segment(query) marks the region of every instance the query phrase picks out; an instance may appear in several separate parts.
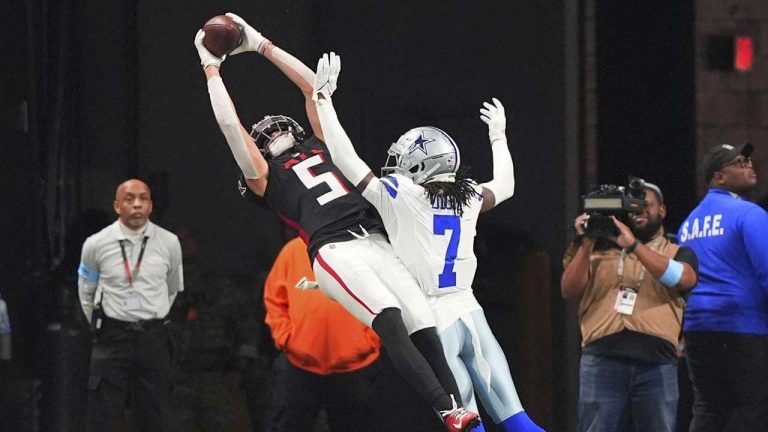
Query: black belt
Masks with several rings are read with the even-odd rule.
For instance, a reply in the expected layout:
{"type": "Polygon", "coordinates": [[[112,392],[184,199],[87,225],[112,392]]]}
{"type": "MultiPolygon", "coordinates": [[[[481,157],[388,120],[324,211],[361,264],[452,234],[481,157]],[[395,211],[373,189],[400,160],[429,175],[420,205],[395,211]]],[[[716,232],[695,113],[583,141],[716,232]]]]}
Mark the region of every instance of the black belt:
{"type": "Polygon", "coordinates": [[[131,322],[119,320],[106,316],[103,318],[103,327],[109,326],[124,329],[122,330],[141,332],[151,330],[164,324],[166,320],[162,319],[148,320],[142,320],[131,322]]]}

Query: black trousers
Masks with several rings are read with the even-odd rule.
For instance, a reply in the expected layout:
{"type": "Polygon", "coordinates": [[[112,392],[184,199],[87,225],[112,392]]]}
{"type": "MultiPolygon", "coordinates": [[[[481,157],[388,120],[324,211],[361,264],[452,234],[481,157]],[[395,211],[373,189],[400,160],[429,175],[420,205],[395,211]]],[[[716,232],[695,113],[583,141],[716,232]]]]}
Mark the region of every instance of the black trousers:
{"type": "Polygon", "coordinates": [[[275,360],[273,370],[274,374],[273,401],[266,431],[271,432],[312,432],[320,409],[325,408],[330,426],[332,431],[340,432],[359,431],[369,431],[371,418],[371,398],[378,369],[375,362],[367,367],[353,372],[327,375],[320,375],[293,366],[287,359],[282,352],[275,360]]]}
{"type": "Polygon", "coordinates": [[[715,332],[685,332],[687,362],[694,394],[693,418],[690,428],[690,432],[728,431],[751,432],[768,432],[768,336],[715,332]]]}
{"type": "Polygon", "coordinates": [[[371,425],[367,432],[388,432],[392,431],[405,432],[442,432],[446,430],[441,418],[413,387],[412,383],[408,383],[395,368],[388,356],[386,350],[382,349],[381,357],[376,363],[380,371],[374,390],[374,396],[372,402],[373,409],[371,425]]]}
{"type": "Polygon", "coordinates": [[[133,413],[132,421],[135,430],[146,431],[163,431],[167,422],[168,403],[170,399],[172,366],[168,332],[165,325],[159,322],[149,328],[144,329],[128,328],[127,323],[109,319],[105,319],[92,350],[89,382],[88,386],[87,431],[111,432],[115,430],[122,424],[125,407],[130,402],[133,413]]]}

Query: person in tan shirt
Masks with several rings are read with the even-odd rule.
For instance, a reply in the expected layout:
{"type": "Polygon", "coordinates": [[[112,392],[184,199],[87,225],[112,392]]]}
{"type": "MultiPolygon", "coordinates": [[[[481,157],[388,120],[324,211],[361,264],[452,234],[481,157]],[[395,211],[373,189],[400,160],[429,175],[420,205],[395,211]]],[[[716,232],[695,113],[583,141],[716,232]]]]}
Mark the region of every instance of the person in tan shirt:
{"type": "Polygon", "coordinates": [[[665,237],[663,224],[666,208],[661,190],[655,184],[645,183],[645,205],[643,213],[629,215],[629,226],[612,217],[619,234],[607,239],[596,239],[584,235],[589,215],[583,214],[577,217],[574,224],[579,239],[566,251],[561,286],[563,298],[579,300],[578,314],[582,338],[582,352],[580,366],[579,431],[618,431],[624,416],[629,415],[634,423],[635,430],[667,432],[674,432],[678,397],[676,347],[680,333],[684,303],[683,294],[693,287],[697,280],[697,259],[690,249],[676,245],[665,237]]]}

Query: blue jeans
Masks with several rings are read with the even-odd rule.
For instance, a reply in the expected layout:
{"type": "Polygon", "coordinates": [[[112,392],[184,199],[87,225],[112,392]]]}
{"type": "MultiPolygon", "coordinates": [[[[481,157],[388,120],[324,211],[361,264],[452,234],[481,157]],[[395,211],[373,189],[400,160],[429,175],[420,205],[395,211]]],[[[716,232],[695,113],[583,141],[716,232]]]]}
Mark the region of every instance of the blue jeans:
{"type": "Polygon", "coordinates": [[[616,357],[606,357],[583,354],[581,358],[580,371],[579,416],[578,432],[609,432],[620,431],[627,416],[631,417],[635,432],[674,432],[678,398],[677,371],[677,364],[658,364],[616,357]]]}

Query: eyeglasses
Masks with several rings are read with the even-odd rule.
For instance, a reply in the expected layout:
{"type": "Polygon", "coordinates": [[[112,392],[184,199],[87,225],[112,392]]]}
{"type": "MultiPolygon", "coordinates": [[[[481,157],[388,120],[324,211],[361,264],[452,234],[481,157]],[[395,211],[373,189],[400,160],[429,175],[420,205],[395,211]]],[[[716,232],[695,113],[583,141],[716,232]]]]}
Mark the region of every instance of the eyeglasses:
{"type": "Polygon", "coordinates": [[[742,159],[734,159],[736,160],[730,162],[723,165],[721,166],[724,167],[733,165],[737,165],[741,168],[746,168],[752,166],[752,160],[750,157],[746,157],[742,159]]]}

